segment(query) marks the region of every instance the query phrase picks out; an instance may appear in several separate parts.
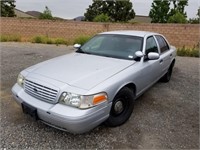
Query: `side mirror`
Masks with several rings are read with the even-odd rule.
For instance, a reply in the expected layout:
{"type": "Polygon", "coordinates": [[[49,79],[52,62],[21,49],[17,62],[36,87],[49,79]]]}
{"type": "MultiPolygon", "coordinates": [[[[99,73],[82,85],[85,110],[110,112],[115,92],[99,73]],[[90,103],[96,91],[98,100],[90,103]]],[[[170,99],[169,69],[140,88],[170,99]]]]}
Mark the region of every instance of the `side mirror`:
{"type": "Polygon", "coordinates": [[[144,55],[141,51],[137,51],[136,50],[135,55],[140,58],[144,56],[144,55]]]}
{"type": "Polygon", "coordinates": [[[155,52],[152,52],[148,53],[148,59],[150,60],[154,60],[159,59],[159,54],[155,52]]]}
{"type": "Polygon", "coordinates": [[[81,44],[74,44],[74,48],[77,49],[79,49],[81,46],[81,44]]]}

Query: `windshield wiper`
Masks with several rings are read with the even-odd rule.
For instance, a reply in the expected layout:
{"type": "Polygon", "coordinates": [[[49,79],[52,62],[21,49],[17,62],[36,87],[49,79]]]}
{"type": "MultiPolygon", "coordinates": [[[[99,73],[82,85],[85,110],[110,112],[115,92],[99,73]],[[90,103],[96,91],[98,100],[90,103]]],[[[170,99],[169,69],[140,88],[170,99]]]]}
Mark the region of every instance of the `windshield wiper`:
{"type": "Polygon", "coordinates": [[[80,48],[75,52],[82,53],[86,53],[80,48]]]}
{"type": "Polygon", "coordinates": [[[91,54],[91,53],[83,51],[80,47],[76,52],[78,53],[91,54]]]}

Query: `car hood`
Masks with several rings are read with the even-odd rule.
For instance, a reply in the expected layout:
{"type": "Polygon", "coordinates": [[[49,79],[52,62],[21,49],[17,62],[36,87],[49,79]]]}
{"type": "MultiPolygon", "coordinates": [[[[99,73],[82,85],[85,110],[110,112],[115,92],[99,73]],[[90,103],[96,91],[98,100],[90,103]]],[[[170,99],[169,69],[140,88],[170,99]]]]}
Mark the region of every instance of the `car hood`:
{"type": "Polygon", "coordinates": [[[107,79],[133,64],[135,61],[126,60],[111,58],[93,55],[78,53],[72,53],[67,55],[66,55],[55,58],[38,64],[33,66],[26,69],[26,71],[44,76],[58,81],[63,82],[71,86],[73,86],[87,90],[89,90],[107,79]]]}

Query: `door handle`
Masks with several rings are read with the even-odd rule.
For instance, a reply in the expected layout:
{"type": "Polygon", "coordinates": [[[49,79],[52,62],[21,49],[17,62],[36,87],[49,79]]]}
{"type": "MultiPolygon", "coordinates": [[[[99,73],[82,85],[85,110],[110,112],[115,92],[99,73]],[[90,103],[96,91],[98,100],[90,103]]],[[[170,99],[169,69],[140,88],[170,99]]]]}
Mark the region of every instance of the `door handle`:
{"type": "Polygon", "coordinates": [[[172,57],[172,54],[170,54],[170,57],[172,57]]]}
{"type": "Polygon", "coordinates": [[[160,62],[161,64],[163,61],[163,59],[161,59],[160,62]]]}

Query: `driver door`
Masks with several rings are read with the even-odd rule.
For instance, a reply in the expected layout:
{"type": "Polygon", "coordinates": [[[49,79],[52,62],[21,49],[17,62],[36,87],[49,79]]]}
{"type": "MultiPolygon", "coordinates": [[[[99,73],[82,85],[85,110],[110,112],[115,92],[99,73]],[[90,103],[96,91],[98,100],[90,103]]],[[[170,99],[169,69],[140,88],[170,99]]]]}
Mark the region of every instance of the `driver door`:
{"type": "Polygon", "coordinates": [[[153,52],[155,52],[159,54],[158,46],[155,40],[154,36],[149,36],[146,40],[146,44],[145,53],[144,53],[145,55],[141,61],[144,61],[142,62],[141,79],[142,79],[141,82],[142,83],[141,92],[147,89],[148,88],[157,81],[159,80],[161,72],[161,68],[160,61],[159,59],[153,60],[149,60],[148,57],[148,53],[153,52]]]}

